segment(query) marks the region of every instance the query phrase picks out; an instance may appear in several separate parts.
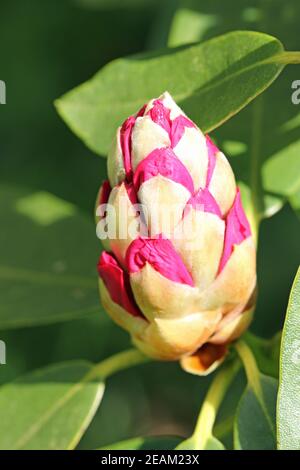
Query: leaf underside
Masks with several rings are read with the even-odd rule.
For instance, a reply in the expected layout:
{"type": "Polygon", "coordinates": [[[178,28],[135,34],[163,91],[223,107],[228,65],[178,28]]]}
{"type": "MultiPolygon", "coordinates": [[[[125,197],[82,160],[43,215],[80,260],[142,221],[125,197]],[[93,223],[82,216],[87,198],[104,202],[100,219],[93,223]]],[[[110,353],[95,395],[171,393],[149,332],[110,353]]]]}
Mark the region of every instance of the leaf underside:
{"type": "Polygon", "coordinates": [[[282,334],[281,351],[279,388],[277,408],[277,422],[278,448],[282,450],[300,450],[300,346],[300,267],[299,269],[291,291],[284,328],[282,334]]]}

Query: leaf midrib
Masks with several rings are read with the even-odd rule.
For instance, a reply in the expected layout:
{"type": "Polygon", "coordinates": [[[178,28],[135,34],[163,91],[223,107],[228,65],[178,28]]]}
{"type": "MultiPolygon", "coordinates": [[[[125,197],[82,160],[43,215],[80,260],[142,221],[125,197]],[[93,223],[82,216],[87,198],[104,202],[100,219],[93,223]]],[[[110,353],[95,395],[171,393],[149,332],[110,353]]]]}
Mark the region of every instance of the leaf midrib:
{"type": "MultiPolygon", "coordinates": [[[[79,392],[88,381],[89,376],[89,372],[86,372],[81,378],[78,382],[69,389],[67,393],[60,398],[55,404],[34,423],[32,425],[18,440],[15,445],[15,450],[20,450],[37,434],[44,424],[50,420],[59,410],[79,392]]],[[[103,385],[103,381],[99,381],[98,388],[94,401],[98,402],[97,401],[101,392],[101,385],[103,385]]],[[[76,438],[74,436],[71,442],[76,438]]]]}
{"type": "MultiPolygon", "coordinates": [[[[265,403],[264,397],[260,397],[256,396],[261,407],[264,415],[268,424],[275,442],[276,442],[276,428],[273,423],[268,411],[267,407],[265,403]]],[[[255,393],[254,390],[253,393],[255,393]]]]}

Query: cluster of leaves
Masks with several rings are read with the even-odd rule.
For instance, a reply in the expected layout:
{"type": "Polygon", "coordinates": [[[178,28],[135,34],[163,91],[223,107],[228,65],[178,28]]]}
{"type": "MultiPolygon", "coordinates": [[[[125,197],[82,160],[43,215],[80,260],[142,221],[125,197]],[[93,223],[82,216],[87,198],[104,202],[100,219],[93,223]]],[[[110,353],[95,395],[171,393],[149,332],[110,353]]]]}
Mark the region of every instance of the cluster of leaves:
{"type": "MultiPolygon", "coordinates": [[[[148,99],[168,90],[183,109],[205,132],[217,129],[216,138],[220,146],[228,153],[239,157],[233,163],[242,185],[244,202],[256,224],[280,210],[287,201],[299,213],[300,180],[299,175],[299,160],[300,142],[296,137],[300,120],[281,104],[286,101],[276,99],[276,85],[259,97],[275,80],[288,64],[300,63],[300,53],[285,52],[282,43],[273,36],[252,32],[233,32],[204,42],[182,46],[186,42],[202,38],[209,28],[215,28],[216,20],[211,13],[200,13],[192,1],[182,1],[173,19],[168,44],[181,47],[156,51],[116,60],[105,67],[89,81],[67,94],[56,103],[60,114],[73,131],[94,152],[105,156],[116,126],[148,99]],[[276,117],[268,121],[269,112],[276,117]],[[187,29],[187,20],[193,27],[187,29]],[[276,109],[278,100],[282,109],[276,109]]],[[[0,270],[1,284],[1,300],[0,327],[2,331],[81,318],[100,311],[94,267],[98,248],[92,222],[73,205],[45,192],[31,192],[20,188],[0,187],[0,212],[6,223],[0,246],[6,247],[8,241],[14,248],[14,257],[9,249],[2,249],[0,270]],[[21,233],[30,242],[31,252],[27,252],[17,243],[21,233]],[[80,246],[80,257],[74,256],[80,246]],[[17,220],[18,232],[14,230],[17,220]]],[[[245,340],[253,353],[254,367],[246,368],[247,384],[242,394],[240,388],[244,388],[243,376],[240,372],[228,393],[237,395],[226,408],[226,398],[212,435],[208,435],[203,447],[219,449],[229,446],[233,428],[233,446],[237,449],[300,449],[299,422],[300,405],[297,399],[299,366],[300,276],[298,272],[291,294],[281,345],[279,383],[278,393],[278,364],[280,335],[267,342],[248,333],[245,340]]],[[[61,363],[32,372],[0,387],[0,449],[75,449],[98,409],[103,395],[105,374],[94,377],[95,364],[81,360],[61,363]]],[[[123,449],[198,448],[193,436],[187,440],[168,438],[137,438],[108,447],[123,449]]],[[[101,0],[79,0],[94,8],[101,0]]],[[[136,7],[136,2],[132,0],[129,8],[136,7]]],[[[155,37],[158,44],[159,33],[157,28],[155,37]]]]}

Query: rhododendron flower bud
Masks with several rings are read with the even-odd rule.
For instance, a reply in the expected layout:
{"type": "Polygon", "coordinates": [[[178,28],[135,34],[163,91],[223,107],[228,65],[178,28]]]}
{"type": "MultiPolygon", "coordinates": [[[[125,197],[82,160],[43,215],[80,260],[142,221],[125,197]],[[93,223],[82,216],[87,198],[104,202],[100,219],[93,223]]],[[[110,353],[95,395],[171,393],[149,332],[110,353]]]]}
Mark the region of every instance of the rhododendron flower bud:
{"type": "Polygon", "coordinates": [[[206,374],[215,368],[224,358],[229,343],[241,335],[250,323],[255,300],[256,274],[256,257],[254,241],[232,170],[225,156],[216,146],[183,112],[167,92],[157,99],[152,100],[133,116],[129,117],[118,130],[108,156],[108,180],[101,186],[97,203],[97,232],[105,247],[98,264],[100,290],[103,305],[113,319],[130,333],[134,344],[147,355],[162,360],[180,360],[184,369],[193,373],[206,374]]]}

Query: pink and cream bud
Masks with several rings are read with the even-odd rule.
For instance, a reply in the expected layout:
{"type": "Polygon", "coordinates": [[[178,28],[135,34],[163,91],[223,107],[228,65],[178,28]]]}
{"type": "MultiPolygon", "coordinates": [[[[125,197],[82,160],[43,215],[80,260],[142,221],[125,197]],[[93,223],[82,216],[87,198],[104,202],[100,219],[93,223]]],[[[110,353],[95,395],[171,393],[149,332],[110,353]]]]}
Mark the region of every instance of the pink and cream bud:
{"type": "Polygon", "coordinates": [[[104,249],[98,264],[100,291],[103,304],[110,316],[131,334],[134,344],[151,357],[163,360],[180,360],[183,368],[191,373],[206,374],[215,368],[225,357],[228,344],[242,334],[251,321],[255,300],[256,276],[256,253],[249,223],[243,209],[240,193],[229,163],[224,155],[211,140],[183,112],[167,92],[143,106],[137,114],[128,118],[118,130],[108,157],[108,179],[99,191],[97,214],[97,233],[104,241],[104,249]],[[106,225],[105,236],[100,236],[106,225]]]}

